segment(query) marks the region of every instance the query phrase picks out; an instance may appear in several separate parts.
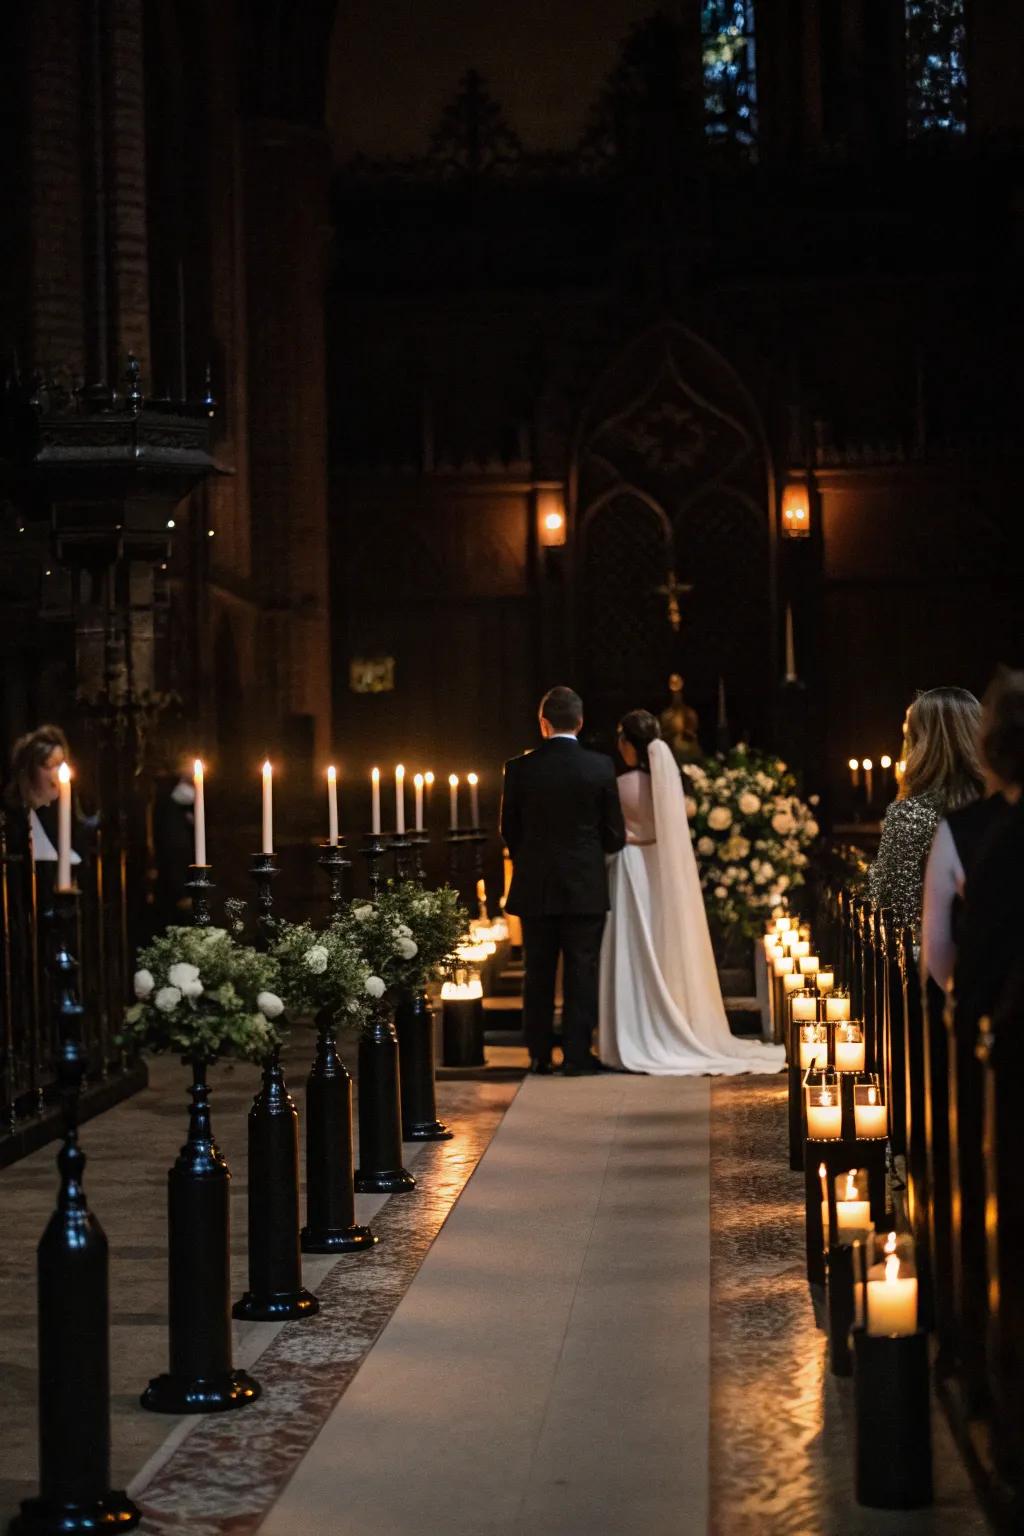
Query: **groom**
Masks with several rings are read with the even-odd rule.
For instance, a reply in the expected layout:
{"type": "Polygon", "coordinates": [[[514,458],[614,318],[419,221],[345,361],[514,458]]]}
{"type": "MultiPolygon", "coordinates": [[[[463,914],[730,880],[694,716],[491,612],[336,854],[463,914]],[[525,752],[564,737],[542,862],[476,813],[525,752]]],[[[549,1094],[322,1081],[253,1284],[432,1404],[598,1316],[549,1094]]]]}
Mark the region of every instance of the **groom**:
{"type": "Polygon", "coordinates": [[[500,829],[515,866],[506,909],[521,918],[525,953],[524,1024],[532,1074],[551,1074],[555,983],[559,955],[563,956],[563,1075],[578,1076],[602,1070],[590,1047],[598,1009],[598,964],[608,902],[605,856],[624,847],[625,832],[613,765],[607,757],[582,747],[576,739],[584,721],[582,699],[566,686],[552,688],[540,702],[539,721],[543,743],[535,750],[506,762],[500,829]]]}

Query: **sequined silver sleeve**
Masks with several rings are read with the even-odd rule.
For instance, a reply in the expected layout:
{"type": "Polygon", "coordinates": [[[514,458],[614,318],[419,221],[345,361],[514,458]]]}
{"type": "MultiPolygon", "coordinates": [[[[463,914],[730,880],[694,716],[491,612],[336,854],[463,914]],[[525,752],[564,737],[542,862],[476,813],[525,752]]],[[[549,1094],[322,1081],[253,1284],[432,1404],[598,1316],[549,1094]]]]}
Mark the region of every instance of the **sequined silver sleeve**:
{"type": "Polygon", "coordinates": [[[898,922],[912,927],[917,934],[920,926],[924,869],[928,853],[942,813],[938,800],[931,796],[919,796],[891,804],[884,818],[878,855],[868,874],[869,894],[874,906],[891,908],[898,922]]]}

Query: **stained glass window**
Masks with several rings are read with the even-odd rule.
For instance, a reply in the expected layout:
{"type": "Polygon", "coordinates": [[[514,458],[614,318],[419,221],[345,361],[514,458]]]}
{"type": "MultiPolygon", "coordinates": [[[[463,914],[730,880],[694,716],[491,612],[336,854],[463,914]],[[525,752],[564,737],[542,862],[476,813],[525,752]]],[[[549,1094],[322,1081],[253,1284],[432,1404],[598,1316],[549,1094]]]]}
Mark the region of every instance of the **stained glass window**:
{"type": "Polygon", "coordinates": [[[908,134],[913,138],[942,134],[963,134],[966,129],[966,61],[965,0],[906,0],[908,134]]]}
{"type": "Polygon", "coordinates": [[[733,145],[752,155],[756,147],[757,111],[754,16],[754,0],[702,0],[702,47],[705,115],[705,132],[712,142],[733,145]]]}

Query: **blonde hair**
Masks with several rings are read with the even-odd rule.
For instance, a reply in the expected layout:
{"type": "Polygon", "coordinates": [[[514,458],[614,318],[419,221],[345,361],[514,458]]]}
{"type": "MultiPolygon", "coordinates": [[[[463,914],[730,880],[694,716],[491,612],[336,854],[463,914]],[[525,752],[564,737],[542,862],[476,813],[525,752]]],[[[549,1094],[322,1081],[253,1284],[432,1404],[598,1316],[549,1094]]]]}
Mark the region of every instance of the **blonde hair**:
{"type": "Polygon", "coordinates": [[[899,794],[901,801],[929,793],[938,796],[944,813],[978,799],[983,786],[979,750],[981,707],[976,697],[967,690],[954,687],[941,687],[919,693],[907,712],[905,727],[905,768],[899,794]]]}

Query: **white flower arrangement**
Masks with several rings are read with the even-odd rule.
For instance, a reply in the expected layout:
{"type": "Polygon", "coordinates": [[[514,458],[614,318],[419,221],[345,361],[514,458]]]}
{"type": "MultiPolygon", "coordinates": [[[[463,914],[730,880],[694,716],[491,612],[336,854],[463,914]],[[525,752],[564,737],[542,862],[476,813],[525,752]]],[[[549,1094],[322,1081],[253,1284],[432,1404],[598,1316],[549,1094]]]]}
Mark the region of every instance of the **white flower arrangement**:
{"type": "Polygon", "coordinates": [[[382,999],[386,990],[386,985],[384,981],[381,977],[374,975],[370,975],[366,977],[365,985],[365,991],[367,995],[376,1000],[382,999]]]}

